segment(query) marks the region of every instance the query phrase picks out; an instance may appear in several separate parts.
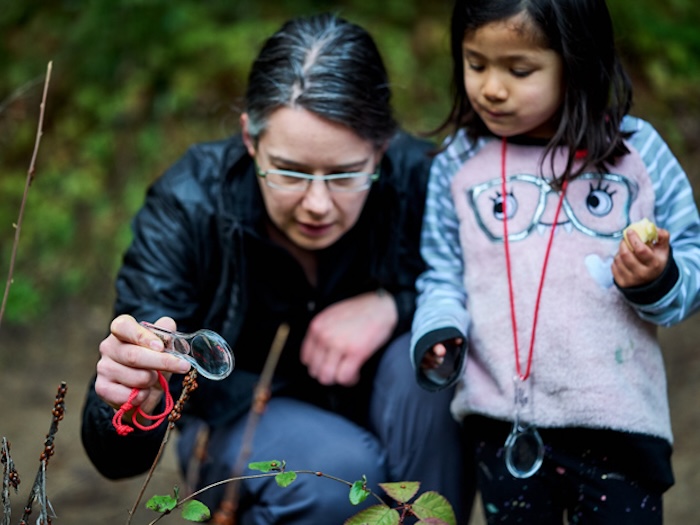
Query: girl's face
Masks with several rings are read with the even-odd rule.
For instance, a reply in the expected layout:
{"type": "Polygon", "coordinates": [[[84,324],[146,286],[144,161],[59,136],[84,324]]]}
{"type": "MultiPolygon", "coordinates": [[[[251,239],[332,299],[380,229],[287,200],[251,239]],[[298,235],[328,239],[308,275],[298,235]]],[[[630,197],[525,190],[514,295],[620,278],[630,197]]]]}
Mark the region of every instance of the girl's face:
{"type": "MultiPolygon", "coordinates": [[[[305,174],[320,175],[359,172],[374,173],[383,152],[377,150],[371,142],[360,137],[349,128],[322,118],[304,109],[283,107],[273,112],[269,117],[266,129],[255,143],[248,133],[248,118],[245,113],[241,118],[243,136],[248,152],[255,160],[260,170],[286,170],[305,174]]],[[[355,225],[362,210],[370,189],[355,192],[331,192],[324,180],[312,180],[304,191],[292,191],[270,186],[264,177],[259,177],[260,187],[268,215],[275,226],[295,245],[305,250],[318,250],[330,246],[355,225]]]]}
{"type": "Polygon", "coordinates": [[[471,105],[492,133],[506,137],[520,135],[542,138],[550,138],[556,130],[564,94],[563,65],[560,55],[551,49],[546,49],[538,42],[537,33],[532,24],[522,13],[505,20],[492,22],[466,34],[463,43],[464,77],[465,89],[471,105]]]}

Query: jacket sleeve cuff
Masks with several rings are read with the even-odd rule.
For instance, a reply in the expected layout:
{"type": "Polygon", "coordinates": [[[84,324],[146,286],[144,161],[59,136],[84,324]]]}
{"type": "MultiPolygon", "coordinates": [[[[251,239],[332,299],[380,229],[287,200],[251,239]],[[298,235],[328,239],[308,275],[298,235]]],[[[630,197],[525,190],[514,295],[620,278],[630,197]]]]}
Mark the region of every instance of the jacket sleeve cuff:
{"type": "Polygon", "coordinates": [[[667,264],[660,276],[652,282],[639,286],[623,288],[616,283],[614,283],[626,299],[632,303],[642,306],[653,304],[659,301],[671,291],[677,282],[680,276],[678,267],[673,256],[672,251],[670,251],[667,264]]]}
{"type": "Polygon", "coordinates": [[[452,385],[460,378],[466,355],[466,338],[458,329],[450,327],[438,329],[427,333],[417,340],[413,350],[412,356],[416,373],[416,378],[419,385],[429,391],[439,391],[452,385]],[[446,344],[447,352],[442,364],[437,368],[429,370],[425,370],[420,367],[420,363],[425,355],[435,344],[452,340],[456,338],[461,338],[465,341],[460,345],[446,344]]]}
{"type": "Polygon", "coordinates": [[[112,424],[114,409],[100,399],[91,387],[88,393],[82,416],[81,439],[86,453],[95,467],[101,474],[110,479],[120,479],[140,474],[148,470],[155,458],[168,425],[167,421],[157,428],[150,431],[144,431],[137,429],[125,436],[118,435],[112,424]]]}

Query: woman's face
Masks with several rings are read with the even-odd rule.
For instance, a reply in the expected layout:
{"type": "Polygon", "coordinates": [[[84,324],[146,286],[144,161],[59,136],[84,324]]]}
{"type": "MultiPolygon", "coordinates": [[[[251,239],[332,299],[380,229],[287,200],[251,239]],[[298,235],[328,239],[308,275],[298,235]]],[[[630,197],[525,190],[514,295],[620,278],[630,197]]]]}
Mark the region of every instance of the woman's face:
{"type": "MultiPolygon", "coordinates": [[[[322,175],[359,172],[373,173],[376,169],[383,154],[371,142],[361,138],[349,128],[322,118],[304,109],[282,107],[271,114],[266,129],[260,136],[256,144],[248,133],[248,115],[242,114],[241,121],[244,141],[249,153],[255,160],[260,170],[284,170],[313,175],[322,175]]],[[[355,225],[360,215],[370,188],[355,192],[331,192],[324,180],[312,180],[304,191],[291,191],[268,185],[265,177],[259,177],[259,183],[267,212],[273,223],[292,243],[305,250],[318,250],[330,246],[355,225]]]]}

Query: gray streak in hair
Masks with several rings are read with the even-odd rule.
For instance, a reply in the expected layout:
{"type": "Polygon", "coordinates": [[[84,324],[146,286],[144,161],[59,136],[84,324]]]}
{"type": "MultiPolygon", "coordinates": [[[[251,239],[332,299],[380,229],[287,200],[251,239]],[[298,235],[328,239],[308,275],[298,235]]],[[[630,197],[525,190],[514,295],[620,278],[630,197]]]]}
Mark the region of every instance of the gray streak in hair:
{"type": "Polygon", "coordinates": [[[387,73],[377,47],[370,35],[362,28],[334,15],[322,14],[290,20],[266,41],[251,69],[246,95],[246,110],[249,120],[249,131],[254,140],[264,133],[270,114],[281,107],[303,108],[321,117],[349,127],[359,136],[381,147],[395,132],[397,126],[390,103],[391,93],[387,73]]]}

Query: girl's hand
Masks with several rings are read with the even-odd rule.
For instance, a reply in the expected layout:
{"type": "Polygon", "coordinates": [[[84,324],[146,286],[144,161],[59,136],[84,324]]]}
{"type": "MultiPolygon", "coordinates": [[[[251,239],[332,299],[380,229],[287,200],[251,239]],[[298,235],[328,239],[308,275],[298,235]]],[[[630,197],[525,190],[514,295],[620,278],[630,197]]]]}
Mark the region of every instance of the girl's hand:
{"type": "Polygon", "coordinates": [[[447,354],[449,346],[450,349],[459,348],[463,345],[463,338],[456,338],[450,340],[444,341],[435,345],[429,350],[425,354],[422,359],[419,367],[424,370],[432,370],[436,369],[442,365],[447,354]]]}
{"type": "Polygon", "coordinates": [[[658,228],[658,241],[649,245],[642,242],[638,235],[633,231],[628,232],[628,239],[631,249],[624,240],[621,240],[618,252],[614,259],[611,270],[615,281],[621,288],[635,287],[650,283],[660,276],[667,264],[670,252],[670,235],[667,230],[658,228]]]}
{"type": "MultiPolygon", "coordinates": [[[[96,368],[97,373],[95,392],[108,404],[117,409],[126,401],[134,388],[141,390],[132,402],[135,406],[140,405],[145,413],[151,413],[158,405],[163,393],[159,385],[157,371],[162,371],[167,378],[173,373],[186,373],[191,365],[176,357],[163,352],[163,343],[156,335],[141,325],[132,316],[122,315],[113,320],[110,328],[111,334],[99,344],[101,356],[96,368]]],[[[173,331],[176,325],[173,319],[166,317],[157,320],[156,325],[173,331]]]]}

